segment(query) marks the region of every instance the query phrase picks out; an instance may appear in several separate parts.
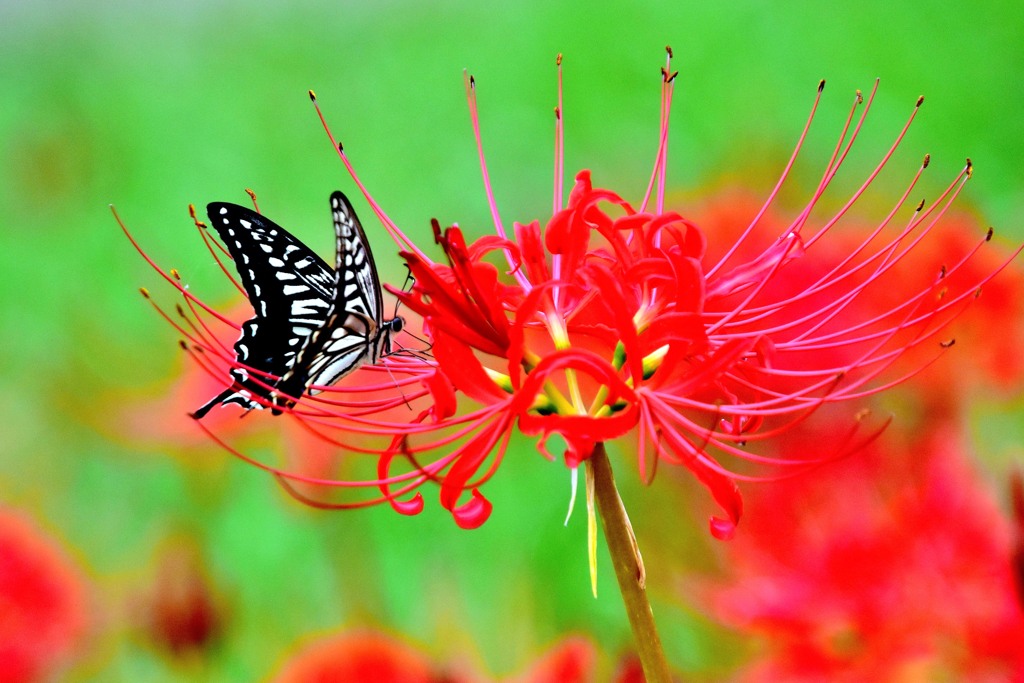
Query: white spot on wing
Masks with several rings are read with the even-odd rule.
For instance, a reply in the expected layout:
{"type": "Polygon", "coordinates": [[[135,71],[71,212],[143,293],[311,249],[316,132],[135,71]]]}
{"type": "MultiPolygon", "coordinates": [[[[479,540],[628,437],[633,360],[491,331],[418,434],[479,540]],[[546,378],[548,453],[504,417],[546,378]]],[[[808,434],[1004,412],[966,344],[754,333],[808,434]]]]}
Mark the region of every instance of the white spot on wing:
{"type": "Polygon", "coordinates": [[[297,317],[309,315],[314,316],[318,314],[317,308],[323,306],[323,302],[316,299],[305,299],[292,301],[291,308],[292,316],[297,317]]]}

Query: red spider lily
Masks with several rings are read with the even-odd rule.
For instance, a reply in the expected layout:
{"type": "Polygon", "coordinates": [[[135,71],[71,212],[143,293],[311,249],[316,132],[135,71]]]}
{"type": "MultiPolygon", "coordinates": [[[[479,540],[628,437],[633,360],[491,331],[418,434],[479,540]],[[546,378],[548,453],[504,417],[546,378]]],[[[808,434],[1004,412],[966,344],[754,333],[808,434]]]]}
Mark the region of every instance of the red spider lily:
{"type": "MultiPolygon", "coordinates": [[[[750,498],[750,526],[724,549],[728,579],[704,586],[704,602],[714,616],[760,641],[759,655],[738,679],[753,681],[971,680],[1024,681],[1024,613],[1014,591],[1012,527],[970,465],[960,446],[963,438],[951,424],[927,415],[928,428],[887,435],[886,443],[877,442],[855,457],[818,472],[813,480],[800,478],[757,489],[750,498]]],[[[828,433],[802,429],[790,435],[799,447],[814,448],[828,433]]]]}
{"type": "MultiPolygon", "coordinates": [[[[936,337],[972,300],[1001,265],[979,274],[967,264],[991,235],[981,234],[949,263],[936,261],[914,287],[904,287],[910,255],[938,231],[939,222],[972,173],[969,163],[933,202],[905,208],[929,157],[884,218],[811,278],[795,264],[810,261],[893,155],[922,101],[867,180],[835,214],[814,220],[813,210],[849,153],[876,93],[873,89],[865,104],[859,92],[816,191],[799,215],[771,239],[753,246],[762,220],[793,163],[747,228],[716,262],[706,260],[706,237],[694,222],[663,208],[664,149],[674,74],[665,69],[661,144],[650,186],[658,189],[636,208],[613,191],[594,188],[588,171],[579,173],[565,208],[556,211],[543,230],[538,222],[515,225],[515,239],[508,238],[492,199],[497,234],[467,245],[460,229],[434,230],[448,264],[435,264],[418,251],[402,252],[417,282],[410,293],[391,291],[424,319],[438,366],[460,393],[485,406],[456,423],[466,426],[454,451],[449,419],[431,423],[419,435],[411,430],[394,441],[391,452],[415,456],[440,449],[450,450],[441,482],[441,502],[464,524],[478,524],[488,508],[476,489],[497,468],[512,427],[543,439],[556,433],[566,442],[565,461],[572,468],[587,458],[596,442],[636,434],[640,467],[649,481],[659,460],[689,468],[710,490],[727,515],[710,521],[713,535],[729,538],[742,511],[735,479],[748,477],[719,464],[723,457],[799,470],[857,449],[877,435],[878,429],[857,437],[855,421],[845,438],[818,458],[769,458],[747,449],[802,422],[819,407],[876,393],[908,379],[937,358],[953,341],[936,337]],[[875,307],[862,305],[875,291],[897,288],[903,298],[875,307]],[[507,278],[485,257],[503,251],[511,271],[507,278]],[[908,365],[904,359],[927,345],[928,355],[908,365]],[[473,496],[461,509],[457,502],[467,488],[473,496]]],[[[467,81],[475,130],[474,82],[467,81]]]]}
{"type": "Polygon", "coordinates": [[[87,624],[86,590],[80,570],[70,563],[64,552],[32,523],[13,511],[0,509],[0,681],[7,683],[26,683],[50,679],[67,661],[81,643],[87,624]]]}
{"type": "MultiPolygon", "coordinates": [[[[790,172],[807,135],[823,89],[823,81],[792,156],[776,186],[739,236],[713,260],[707,255],[707,237],[694,221],[664,207],[668,122],[675,77],[668,63],[663,71],[661,121],[655,164],[646,195],[635,205],[614,192],[593,187],[589,171],[581,171],[563,207],[561,91],[556,112],[556,175],[553,217],[504,229],[483,156],[473,78],[465,82],[495,233],[468,244],[459,228],[433,229],[447,262],[435,262],[400,230],[366,191],[341,147],[330,137],[351,175],[400,250],[416,280],[411,292],[388,289],[423,320],[422,329],[431,342],[432,359],[390,357],[331,391],[303,399],[286,413],[309,431],[349,452],[379,454],[376,475],[363,480],[330,480],[299,476],[234,453],[274,473],[287,489],[305,502],[326,507],[354,507],[386,500],[399,512],[416,515],[423,507],[422,484],[439,484],[441,503],[461,526],[472,529],[486,521],[492,507],[479,488],[497,471],[514,430],[540,438],[538,449],[548,457],[547,438],[557,434],[565,444],[564,461],[572,469],[590,457],[596,443],[633,436],[644,481],[650,481],[660,461],[688,468],[710,490],[726,516],[710,520],[714,536],[728,539],[743,510],[736,480],[753,478],[743,463],[774,466],[792,474],[860,448],[881,433],[881,427],[861,430],[852,418],[846,433],[814,457],[771,457],[758,453],[760,444],[801,423],[822,406],[865,398],[914,376],[952,345],[950,337],[939,337],[1001,266],[978,275],[968,265],[992,234],[980,235],[951,261],[932,263],[924,280],[907,289],[910,256],[936,237],[942,219],[972,173],[970,161],[931,203],[911,199],[929,157],[886,212],[837,259],[808,279],[798,265],[815,259],[891,159],[924,100],[920,99],[878,164],[839,209],[822,217],[815,209],[849,155],[875,97],[877,83],[866,100],[858,92],[818,184],[804,208],[771,239],[761,239],[760,226],[790,172]],[[337,503],[314,500],[294,490],[296,482],[347,489],[372,486],[381,490],[376,499],[337,503]],[[878,308],[861,305],[875,291],[897,290],[904,295],[878,308]],[[504,259],[507,272],[487,259],[494,255],[504,259]]],[[[228,346],[203,322],[187,327],[167,316],[186,337],[199,363],[221,378],[235,362],[228,346]]],[[[217,314],[193,297],[173,274],[160,273],[181,292],[195,318],[217,314]]]]}

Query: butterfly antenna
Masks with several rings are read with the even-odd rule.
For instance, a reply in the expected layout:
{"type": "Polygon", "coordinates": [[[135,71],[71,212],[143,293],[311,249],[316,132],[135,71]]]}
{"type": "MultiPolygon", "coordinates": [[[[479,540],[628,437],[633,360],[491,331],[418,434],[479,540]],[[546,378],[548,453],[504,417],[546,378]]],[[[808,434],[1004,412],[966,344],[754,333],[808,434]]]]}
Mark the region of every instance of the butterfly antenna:
{"type": "Polygon", "coordinates": [[[433,346],[432,342],[413,333],[406,331],[406,334],[414,339],[424,345],[424,348],[418,351],[420,352],[429,354],[433,346]]]}
{"type": "Polygon", "coordinates": [[[421,362],[428,363],[432,356],[429,352],[429,347],[424,350],[417,350],[402,346],[395,341],[395,345],[399,348],[387,355],[414,358],[421,361],[421,362]]]}
{"type": "MultiPolygon", "coordinates": [[[[403,264],[407,270],[407,274],[400,291],[405,292],[411,291],[411,287],[415,284],[415,278],[411,273],[411,269],[407,263],[403,264]]],[[[393,318],[397,318],[400,307],[402,303],[401,300],[396,298],[395,303],[393,318]]]]}
{"type": "Polygon", "coordinates": [[[258,206],[256,194],[253,190],[249,188],[245,188],[245,191],[249,196],[253,204],[255,212],[259,215],[261,213],[258,206]]]}
{"type": "Polygon", "coordinates": [[[407,271],[407,273],[402,289],[404,291],[411,291],[412,286],[415,284],[415,276],[413,276],[411,272],[411,268],[408,263],[402,265],[404,265],[407,271]]]}

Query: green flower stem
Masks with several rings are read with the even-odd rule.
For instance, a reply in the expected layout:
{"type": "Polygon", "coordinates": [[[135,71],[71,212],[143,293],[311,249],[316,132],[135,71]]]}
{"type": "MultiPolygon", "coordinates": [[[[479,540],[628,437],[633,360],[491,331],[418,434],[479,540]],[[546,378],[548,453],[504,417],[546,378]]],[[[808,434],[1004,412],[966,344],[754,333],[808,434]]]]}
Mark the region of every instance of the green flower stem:
{"type": "Polygon", "coordinates": [[[646,593],[644,568],[629,520],[615,485],[612,471],[603,443],[598,443],[588,461],[591,467],[594,480],[594,492],[608,547],[635,640],[638,654],[647,683],[671,683],[671,677],[646,593]]]}

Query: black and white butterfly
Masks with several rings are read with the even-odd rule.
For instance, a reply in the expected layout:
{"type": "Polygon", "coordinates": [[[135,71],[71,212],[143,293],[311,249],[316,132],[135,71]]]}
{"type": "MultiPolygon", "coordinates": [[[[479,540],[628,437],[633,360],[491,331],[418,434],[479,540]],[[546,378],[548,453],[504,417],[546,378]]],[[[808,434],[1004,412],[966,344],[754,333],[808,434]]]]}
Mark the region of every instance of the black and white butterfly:
{"type": "Polygon", "coordinates": [[[399,317],[383,321],[381,285],[366,235],[348,199],[339,190],[330,197],[336,240],[336,256],[334,269],[294,236],[262,215],[245,207],[228,203],[210,203],[207,208],[208,218],[230,253],[255,314],[243,324],[241,336],[234,345],[238,366],[231,369],[232,385],[191,414],[199,420],[216,404],[238,403],[247,409],[261,408],[270,403],[275,414],[280,412],[279,406],[291,406],[308,390],[313,395],[319,388],[333,383],[365,363],[373,363],[391,352],[393,334],[401,332],[404,321],[399,317]]]}

